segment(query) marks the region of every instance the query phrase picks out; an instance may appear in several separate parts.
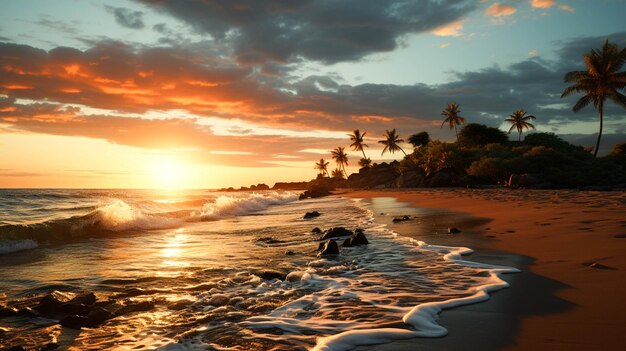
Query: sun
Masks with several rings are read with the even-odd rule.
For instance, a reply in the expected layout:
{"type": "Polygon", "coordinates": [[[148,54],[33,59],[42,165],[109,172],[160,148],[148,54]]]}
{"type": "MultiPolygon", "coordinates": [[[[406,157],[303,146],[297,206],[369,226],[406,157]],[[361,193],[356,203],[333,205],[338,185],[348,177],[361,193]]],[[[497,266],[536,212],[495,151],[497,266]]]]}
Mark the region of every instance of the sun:
{"type": "Polygon", "coordinates": [[[186,166],[178,160],[164,157],[165,158],[160,158],[154,161],[152,165],[151,174],[153,184],[155,188],[164,189],[179,189],[188,187],[189,176],[189,172],[186,166]]]}

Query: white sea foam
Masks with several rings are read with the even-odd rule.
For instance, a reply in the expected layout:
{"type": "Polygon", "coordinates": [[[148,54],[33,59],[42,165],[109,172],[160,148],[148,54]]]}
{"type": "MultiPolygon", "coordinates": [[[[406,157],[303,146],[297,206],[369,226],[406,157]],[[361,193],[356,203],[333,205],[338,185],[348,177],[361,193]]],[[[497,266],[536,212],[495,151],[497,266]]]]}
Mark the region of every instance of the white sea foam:
{"type": "Polygon", "coordinates": [[[97,219],[104,228],[113,231],[123,231],[131,229],[144,230],[167,228],[172,228],[181,224],[181,219],[156,215],[144,214],[140,209],[136,208],[121,200],[117,200],[97,209],[97,219]]]}
{"type": "Polygon", "coordinates": [[[0,254],[5,254],[25,250],[32,249],[38,247],[38,245],[36,241],[29,239],[24,240],[0,240],[0,254]]]}
{"type": "Polygon", "coordinates": [[[267,192],[263,193],[250,193],[239,196],[228,196],[224,195],[220,196],[213,202],[205,204],[200,215],[203,220],[213,220],[231,216],[238,216],[265,209],[272,205],[287,203],[298,199],[298,195],[290,192],[267,192]]]}

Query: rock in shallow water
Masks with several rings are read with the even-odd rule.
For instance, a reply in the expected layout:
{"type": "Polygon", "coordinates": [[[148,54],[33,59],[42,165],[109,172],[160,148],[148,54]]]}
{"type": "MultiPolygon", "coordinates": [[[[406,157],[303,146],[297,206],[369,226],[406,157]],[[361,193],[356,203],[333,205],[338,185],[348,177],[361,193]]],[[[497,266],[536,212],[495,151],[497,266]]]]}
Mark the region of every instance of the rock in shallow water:
{"type": "Polygon", "coordinates": [[[318,254],[318,256],[335,255],[339,254],[339,248],[335,240],[330,240],[325,242],[321,250],[318,254]]]}
{"type": "Polygon", "coordinates": [[[306,219],[310,218],[319,217],[321,214],[317,211],[314,211],[310,212],[306,212],[303,218],[306,219]]]}
{"type": "Polygon", "coordinates": [[[344,247],[350,247],[362,245],[367,245],[370,243],[369,242],[362,231],[358,231],[354,236],[345,240],[342,245],[344,247]]]}
{"type": "Polygon", "coordinates": [[[38,305],[33,309],[42,314],[49,314],[56,313],[61,307],[72,299],[71,295],[60,292],[55,290],[46,295],[40,300],[38,305]]]}
{"type": "Polygon", "coordinates": [[[459,228],[453,227],[449,227],[448,229],[448,233],[452,234],[456,234],[461,233],[461,230],[457,229],[459,228]]]}
{"type": "Polygon", "coordinates": [[[402,221],[407,221],[411,220],[411,217],[407,215],[399,217],[395,217],[392,221],[393,223],[404,222],[402,221]]]}
{"type": "Polygon", "coordinates": [[[284,280],[286,276],[287,275],[279,271],[273,270],[264,270],[262,271],[257,272],[254,274],[258,276],[261,278],[266,280],[270,280],[275,279],[284,280]]]}
{"type": "Polygon", "coordinates": [[[321,234],[322,232],[322,230],[320,228],[316,227],[317,228],[313,228],[311,232],[314,234],[321,234]]]}
{"type": "Polygon", "coordinates": [[[350,230],[347,229],[343,227],[334,227],[327,230],[322,237],[321,240],[326,240],[332,238],[348,236],[352,236],[354,233],[350,230]]]}

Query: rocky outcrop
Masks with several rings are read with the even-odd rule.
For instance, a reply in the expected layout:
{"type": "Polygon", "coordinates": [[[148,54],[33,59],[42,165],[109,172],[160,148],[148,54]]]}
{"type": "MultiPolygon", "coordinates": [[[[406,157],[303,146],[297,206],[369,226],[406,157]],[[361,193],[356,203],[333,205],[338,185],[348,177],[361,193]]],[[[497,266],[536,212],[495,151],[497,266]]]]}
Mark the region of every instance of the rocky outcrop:
{"type": "Polygon", "coordinates": [[[396,178],[398,175],[397,168],[399,164],[396,160],[390,164],[386,163],[377,164],[370,168],[361,168],[358,173],[351,174],[346,182],[346,186],[353,188],[375,188],[394,187],[396,182],[396,178]]]}
{"type": "Polygon", "coordinates": [[[307,188],[307,186],[308,182],[278,182],[274,184],[274,186],[270,189],[275,190],[303,190],[307,188]]]}
{"type": "Polygon", "coordinates": [[[447,230],[449,234],[456,234],[461,233],[461,230],[455,227],[447,227],[449,228],[447,230]]]}

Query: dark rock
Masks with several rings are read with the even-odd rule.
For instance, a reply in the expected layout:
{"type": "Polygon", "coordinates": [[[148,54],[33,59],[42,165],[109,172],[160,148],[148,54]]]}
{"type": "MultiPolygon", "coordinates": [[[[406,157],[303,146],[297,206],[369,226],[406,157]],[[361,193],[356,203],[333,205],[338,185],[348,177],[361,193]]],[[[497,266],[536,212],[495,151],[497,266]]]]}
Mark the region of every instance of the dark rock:
{"type": "Polygon", "coordinates": [[[63,318],[58,322],[62,325],[61,326],[72,329],[80,329],[83,327],[87,327],[88,325],[88,318],[84,316],[68,316],[63,318]]]}
{"type": "Polygon", "coordinates": [[[408,221],[412,219],[410,216],[406,215],[401,217],[396,217],[391,221],[394,223],[402,222],[404,221],[408,221]]]}
{"type": "Polygon", "coordinates": [[[85,316],[89,314],[91,310],[91,306],[89,306],[82,304],[73,304],[69,303],[60,307],[58,311],[59,311],[65,314],[72,315],[76,315],[85,316]]]}
{"type": "Polygon", "coordinates": [[[1,307],[0,308],[0,317],[13,316],[14,316],[18,314],[18,310],[12,307],[9,307],[3,306],[1,307]]]}
{"type": "Polygon", "coordinates": [[[115,317],[114,313],[104,308],[100,307],[95,307],[89,314],[87,317],[88,318],[88,322],[90,326],[94,326],[99,324],[105,321],[115,317]]]}
{"type": "Polygon", "coordinates": [[[306,212],[303,218],[306,219],[310,218],[319,217],[321,214],[317,211],[314,211],[310,212],[306,212]]]}
{"type": "Polygon", "coordinates": [[[23,346],[19,345],[20,346],[15,346],[2,350],[5,351],[26,351],[26,350],[23,346]]]}
{"type": "Polygon", "coordinates": [[[339,254],[339,248],[335,240],[328,240],[330,241],[326,241],[321,251],[317,256],[335,255],[339,254]]]}
{"type": "Polygon", "coordinates": [[[57,312],[62,306],[71,300],[71,296],[58,291],[54,290],[42,298],[39,303],[34,309],[38,312],[42,314],[49,314],[57,312]]]}
{"type": "Polygon", "coordinates": [[[447,228],[448,233],[452,234],[456,234],[461,233],[461,230],[457,229],[459,228],[453,227],[448,227],[448,230],[447,228]]]}
{"type": "Polygon", "coordinates": [[[314,234],[321,234],[322,232],[322,230],[321,229],[316,227],[317,228],[313,228],[311,232],[314,234]]]}
{"type": "Polygon", "coordinates": [[[86,316],[80,316],[76,315],[63,318],[58,322],[64,327],[75,329],[79,329],[83,327],[93,327],[98,325],[105,321],[115,317],[115,314],[108,310],[104,308],[100,307],[94,307],[92,311],[86,316]]]}
{"type": "Polygon", "coordinates": [[[152,301],[143,301],[143,302],[128,304],[124,306],[119,310],[118,310],[116,314],[119,315],[124,315],[130,313],[148,311],[154,309],[155,305],[156,304],[152,301]]]}
{"type": "Polygon", "coordinates": [[[41,313],[29,307],[22,307],[24,308],[20,308],[17,312],[17,315],[29,317],[40,317],[41,315],[41,313]]]}
{"type": "Polygon", "coordinates": [[[81,304],[90,306],[94,304],[97,300],[97,299],[96,295],[92,292],[89,293],[81,295],[79,295],[75,297],[68,302],[68,304],[81,304]]]}
{"type": "Polygon", "coordinates": [[[351,246],[363,245],[367,245],[370,243],[369,242],[363,232],[356,232],[354,237],[352,238],[351,242],[351,246]]]}
{"type": "Polygon", "coordinates": [[[327,230],[326,231],[322,237],[321,240],[326,240],[332,238],[347,236],[351,236],[355,233],[343,227],[334,227],[327,230]]]}
{"type": "Polygon", "coordinates": [[[255,275],[256,275],[263,279],[268,280],[277,279],[281,280],[285,280],[286,276],[287,275],[279,271],[273,270],[264,270],[262,271],[256,272],[255,275]]]}
{"type": "Polygon", "coordinates": [[[299,190],[306,189],[308,183],[306,182],[277,182],[272,188],[272,190],[299,190]]]}
{"type": "Polygon", "coordinates": [[[415,171],[410,171],[402,174],[396,178],[395,183],[396,188],[413,188],[418,187],[421,183],[423,179],[423,175],[422,175],[415,171]]]}
{"type": "Polygon", "coordinates": [[[295,252],[290,250],[289,250],[285,252],[285,256],[286,255],[290,256],[295,255],[295,252]]]}
{"type": "Polygon", "coordinates": [[[323,242],[320,242],[318,246],[317,251],[322,251],[325,246],[325,242],[321,241],[323,242]]]}

